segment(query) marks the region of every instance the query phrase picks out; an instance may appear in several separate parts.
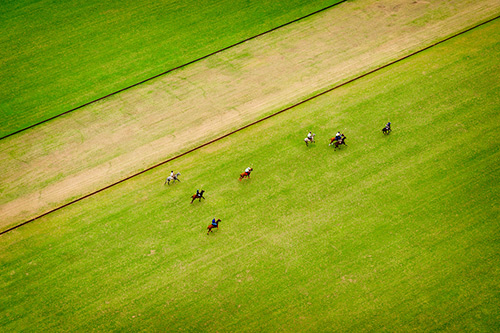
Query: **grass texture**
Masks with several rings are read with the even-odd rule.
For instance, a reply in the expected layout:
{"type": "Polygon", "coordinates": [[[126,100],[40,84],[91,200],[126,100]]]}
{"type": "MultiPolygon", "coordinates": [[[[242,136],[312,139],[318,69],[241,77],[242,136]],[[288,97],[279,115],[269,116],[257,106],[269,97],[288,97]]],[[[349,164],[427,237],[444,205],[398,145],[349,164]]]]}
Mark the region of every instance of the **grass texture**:
{"type": "Polygon", "coordinates": [[[500,91],[498,56],[500,52],[500,23],[495,21],[318,98],[150,172],[2,236],[0,242],[0,328],[4,331],[37,330],[127,330],[254,331],[407,330],[498,331],[500,319],[498,282],[500,278],[498,211],[499,147],[498,143],[500,91]],[[326,143],[338,129],[346,134],[348,146],[336,151],[326,143]],[[170,170],[181,171],[181,182],[169,187],[162,184],[170,170]],[[204,229],[213,217],[222,218],[221,229],[207,236],[204,229]],[[206,189],[206,201],[188,203],[197,188],[206,189]],[[302,140],[310,129],[317,134],[317,143],[307,148],[302,140]],[[251,179],[240,182],[236,179],[247,165],[255,168],[251,179]],[[393,122],[393,133],[384,137],[380,130],[387,121],[393,122]]]}
{"type": "Polygon", "coordinates": [[[178,66],[338,2],[340,0],[290,1],[176,1],[91,1],[73,0],[65,2],[22,0],[18,1],[2,1],[0,8],[0,20],[5,28],[0,38],[0,72],[3,78],[0,84],[0,138],[24,128],[178,66]]]}

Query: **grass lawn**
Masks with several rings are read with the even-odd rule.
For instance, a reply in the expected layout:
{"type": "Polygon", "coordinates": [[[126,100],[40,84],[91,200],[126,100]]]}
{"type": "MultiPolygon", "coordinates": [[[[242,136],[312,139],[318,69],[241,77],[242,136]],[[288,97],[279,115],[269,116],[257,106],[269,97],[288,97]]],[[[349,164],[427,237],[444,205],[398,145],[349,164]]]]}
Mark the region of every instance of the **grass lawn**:
{"type": "Polygon", "coordinates": [[[310,97],[335,85],[392,61],[496,15],[500,10],[500,2],[495,0],[448,2],[409,2],[405,0],[391,1],[391,6],[375,0],[363,0],[355,2],[347,2],[210,57],[187,67],[115,95],[81,109],[0,141],[0,217],[0,231],[35,217],[51,209],[99,189],[235,129],[310,97]]]}
{"type": "Polygon", "coordinates": [[[0,138],[16,131],[123,88],[298,18],[336,3],[341,0],[244,1],[129,1],[92,1],[73,0],[64,2],[21,0],[17,1],[3,1],[0,5],[0,20],[5,28],[0,38],[0,71],[3,79],[0,83],[0,138]]]}
{"type": "Polygon", "coordinates": [[[176,161],[2,236],[0,242],[0,326],[3,331],[38,330],[128,330],[255,331],[406,330],[495,331],[500,330],[499,289],[500,271],[498,213],[500,69],[500,24],[497,20],[411,58],[227,138],[176,161]],[[328,138],[338,130],[345,132],[348,146],[336,151],[327,146],[328,138]],[[164,176],[171,170],[182,171],[182,182],[168,187],[162,185],[164,176]],[[208,237],[203,229],[215,215],[222,219],[221,229],[208,237]],[[206,190],[206,201],[189,204],[189,198],[198,187],[206,190]],[[317,134],[317,144],[307,148],[302,140],[310,129],[317,134]],[[237,176],[247,165],[254,168],[252,179],[238,182],[237,176]],[[389,136],[383,136],[380,129],[390,119],[394,130],[389,136]]]}

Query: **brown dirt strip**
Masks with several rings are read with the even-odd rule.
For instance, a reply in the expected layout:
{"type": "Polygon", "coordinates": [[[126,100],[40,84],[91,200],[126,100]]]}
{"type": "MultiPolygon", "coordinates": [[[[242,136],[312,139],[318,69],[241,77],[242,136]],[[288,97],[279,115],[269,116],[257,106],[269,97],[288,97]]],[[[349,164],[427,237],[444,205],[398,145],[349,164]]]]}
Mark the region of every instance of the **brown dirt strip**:
{"type": "Polygon", "coordinates": [[[0,143],[0,161],[5,172],[1,177],[3,199],[0,203],[1,228],[7,229],[17,224],[81,199],[130,178],[148,168],[166,163],[175,156],[199,146],[198,142],[211,141],[230,131],[290,107],[337,85],[401,57],[485,19],[498,15],[500,5],[493,1],[485,1],[478,4],[472,1],[428,3],[411,1],[361,1],[345,4],[247,43],[163,78],[100,102],[74,113],[7,139],[0,143]]]}
{"type": "Polygon", "coordinates": [[[259,37],[304,19],[331,8],[348,0],[343,0],[334,4],[333,4],[311,13],[271,29],[228,46],[210,53],[206,55],[170,69],[129,86],[83,104],[69,110],[26,127],[1,137],[0,140],[4,139],[40,125],[65,115],[102,100],[135,87],[152,80],[200,61],[204,59],[230,49],[241,44],[259,37]]]}

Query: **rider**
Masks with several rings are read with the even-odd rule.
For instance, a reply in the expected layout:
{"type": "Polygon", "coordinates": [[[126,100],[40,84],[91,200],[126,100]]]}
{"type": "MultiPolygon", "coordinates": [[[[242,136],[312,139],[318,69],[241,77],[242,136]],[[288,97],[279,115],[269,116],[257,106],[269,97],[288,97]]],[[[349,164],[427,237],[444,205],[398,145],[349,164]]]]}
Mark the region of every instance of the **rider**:
{"type": "Polygon", "coordinates": [[[307,134],[307,138],[310,140],[308,141],[311,141],[313,140],[313,135],[311,131],[307,134]]]}
{"type": "Polygon", "coordinates": [[[200,191],[198,188],[196,191],[196,197],[200,197],[201,196],[200,191]]]}
{"type": "Polygon", "coordinates": [[[246,172],[249,176],[250,173],[253,169],[251,167],[247,167],[245,170],[245,174],[246,172]]]}
{"type": "Polygon", "coordinates": [[[171,171],[170,177],[174,178],[174,173],[175,172],[171,171]]]}
{"type": "Polygon", "coordinates": [[[341,135],[340,131],[338,131],[335,136],[335,140],[338,141],[340,141],[342,138],[342,133],[341,135]]]}
{"type": "Polygon", "coordinates": [[[213,226],[218,228],[218,223],[222,220],[218,219],[216,221],[216,219],[215,217],[212,221],[212,224],[213,226]]]}
{"type": "Polygon", "coordinates": [[[389,122],[386,124],[386,128],[389,129],[391,128],[391,122],[389,122]]]}

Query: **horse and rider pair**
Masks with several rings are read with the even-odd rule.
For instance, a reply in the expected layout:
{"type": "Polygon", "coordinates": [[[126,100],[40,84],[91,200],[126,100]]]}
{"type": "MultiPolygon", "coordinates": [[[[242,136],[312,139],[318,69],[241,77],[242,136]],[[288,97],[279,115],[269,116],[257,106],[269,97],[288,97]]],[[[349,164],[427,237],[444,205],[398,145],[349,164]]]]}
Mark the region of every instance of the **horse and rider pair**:
{"type": "Polygon", "coordinates": [[[214,218],[211,223],[211,224],[207,226],[207,231],[208,229],[207,236],[211,231],[212,233],[212,229],[217,228],[215,229],[219,229],[218,225],[221,220],[219,219],[214,218]]]}
{"type": "Polygon", "coordinates": [[[253,168],[249,167],[247,167],[244,172],[240,174],[239,181],[240,181],[245,178],[250,178],[250,174],[253,170],[253,168]]]}
{"type": "Polygon", "coordinates": [[[314,140],[315,134],[310,131],[307,135],[305,139],[304,140],[307,147],[309,144],[310,143],[315,143],[315,138],[314,140]]]}
{"type": "Polygon", "coordinates": [[[176,181],[180,182],[180,179],[177,178],[180,176],[180,172],[176,172],[178,173],[174,174],[174,171],[171,171],[171,172],[170,176],[166,178],[164,185],[166,184],[170,185],[170,182],[174,183],[176,181]]]}
{"type": "Polygon", "coordinates": [[[342,132],[341,134],[339,130],[334,137],[330,139],[330,141],[329,146],[334,145],[334,147],[335,149],[340,147],[341,145],[345,145],[347,146],[345,142],[346,137],[342,132]]]}
{"type": "Polygon", "coordinates": [[[386,135],[390,133],[391,131],[391,122],[388,122],[384,128],[382,130],[383,134],[387,134],[386,135]]]}
{"type": "Polygon", "coordinates": [[[203,195],[205,191],[203,190],[198,190],[197,189],[196,194],[195,193],[192,197],[191,205],[195,199],[199,199],[200,203],[202,198],[205,200],[205,197],[203,195]]]}

